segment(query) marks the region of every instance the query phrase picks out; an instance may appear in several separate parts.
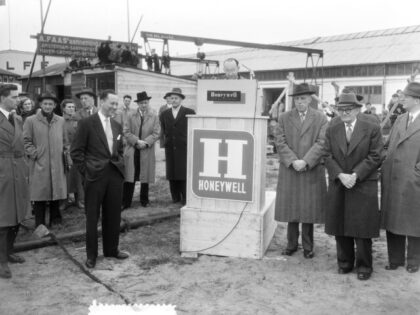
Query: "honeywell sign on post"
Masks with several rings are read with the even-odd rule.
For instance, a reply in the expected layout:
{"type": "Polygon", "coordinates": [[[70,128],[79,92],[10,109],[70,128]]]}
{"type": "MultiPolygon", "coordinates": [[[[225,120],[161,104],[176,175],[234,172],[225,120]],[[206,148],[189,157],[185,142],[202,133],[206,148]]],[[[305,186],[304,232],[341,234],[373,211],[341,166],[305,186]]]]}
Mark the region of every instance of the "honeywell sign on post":
{"type": "Polygon", "coordinates": [[[253,182],[254,140],[253,135],[244,131],[220,130],[196,129],[193,132],[193,156],[192,179],[192,190],[195,195],[199,197],[253,202],[253,182]]]}

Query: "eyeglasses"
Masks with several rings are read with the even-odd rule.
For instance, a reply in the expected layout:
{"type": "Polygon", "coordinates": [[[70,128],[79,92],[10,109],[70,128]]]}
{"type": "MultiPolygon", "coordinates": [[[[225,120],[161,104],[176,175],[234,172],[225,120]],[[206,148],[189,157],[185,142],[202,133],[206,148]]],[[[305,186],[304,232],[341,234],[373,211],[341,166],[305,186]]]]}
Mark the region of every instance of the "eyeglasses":
{"type": "Polygon", "coordinates": [[[343,113],[343,112],[347,114],[350,114],[355,107],[340,107],[336,109],[338,110],[337,111],[341,113],[343,113]]]}

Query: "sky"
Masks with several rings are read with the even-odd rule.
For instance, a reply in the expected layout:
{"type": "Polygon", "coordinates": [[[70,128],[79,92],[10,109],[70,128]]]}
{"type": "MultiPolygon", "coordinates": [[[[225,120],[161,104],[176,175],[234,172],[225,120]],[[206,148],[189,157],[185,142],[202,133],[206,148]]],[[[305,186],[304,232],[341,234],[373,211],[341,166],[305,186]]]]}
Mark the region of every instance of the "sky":
{"type": "MultiPolygon", "coordinates": [[[[296,1],[268,0],[244,0],[240,1],[218,0],[204,1],[194,0],[128,0],[131,37],[142,14],[143,16],[139,31],[146,31],[260,43],[277,43],[308,38],[414,25],[420,24],[420,1],[416,0],[353,0],[349,1],[331,0],[300,0],[296,1]]],[[[112,40],[128,41],[127,0],[52,0],[51,6],[44,32],[50,34],[102,39],[107,39],[110,35],[112,40]]],[[[36,47],[36,40],[29,37],[40,32],[41,26],[40,0],[6,0],[6,6],[0,6],[0,50],[9,49],[9,11],[10,13],[10,43],[12,49],[34,51],[36,47]]],[[[192,43],[169,42],[171,56],[195,53],[198,48],[192,43]]],[[[210,51],[226,47],[205,44],[200,51],[210,51]]],[[[161,42],[151,42],[151,48],[155,48],[159,52],[162,48],[161,42]]],[[[139,33],[136,33],[134,42],[142,44],[139,33]]],[[[49,0],[42,0],[45,13],[49,0]]]]}

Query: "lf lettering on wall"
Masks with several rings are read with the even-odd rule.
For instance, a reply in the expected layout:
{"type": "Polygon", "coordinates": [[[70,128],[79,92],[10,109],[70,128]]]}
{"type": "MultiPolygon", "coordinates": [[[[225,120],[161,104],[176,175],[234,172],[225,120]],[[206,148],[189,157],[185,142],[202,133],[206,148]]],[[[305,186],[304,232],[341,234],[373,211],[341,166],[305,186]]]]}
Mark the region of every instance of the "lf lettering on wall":
{"type": "Polygon", "coordinates": [[[225,199],[252,202],[253,198],[254,139],[252,134],[243,131],[219,130],[195,129],[193,132],[193,156],[192,179],[192,190],[196,196],[206,198],[225,199]]]}

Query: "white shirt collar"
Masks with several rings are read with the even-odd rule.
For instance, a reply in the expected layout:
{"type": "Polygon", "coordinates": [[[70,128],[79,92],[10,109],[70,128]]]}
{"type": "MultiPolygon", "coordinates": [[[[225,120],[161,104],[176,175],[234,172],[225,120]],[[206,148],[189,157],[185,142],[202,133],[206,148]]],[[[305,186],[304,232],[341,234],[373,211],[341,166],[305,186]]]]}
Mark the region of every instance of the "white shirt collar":
{"type": "Polygon", "coordinates": [[[173,112],[178,112],[181,106],[181,105],[176,108],[171,106],[173,112]]]}
{"type": "Polygon", "coordinates": [[[107,119],[108,118],[104,115],[103,115],[101,111],[98,111],[98,114],[102,122],[105,122],[107,119]]]}
{"type": "Polygon", "coordinates": [[[420,109],[418,109],[418,110],[412,113],[409,113],[410,116],[411,114],[413,118],[412,121],[413,121],[418,117],[420,113],[420,109]]]}
{"type": "MultiPolygon", "coordinates": [[[[352,129],[353,130],[354,130],[356,122],[357,122],[357,119],[356,119],[350,124],[352,129]]],[[[348,123],[344,123],[347,130],[348,126],[348,123]]]]}
{"type": "Polygon", "coordinates": [[[10,112],[7,111],[2,108],[0,108],[0,110],[5,116],[7,120],[9,117],[10,112]]]}

